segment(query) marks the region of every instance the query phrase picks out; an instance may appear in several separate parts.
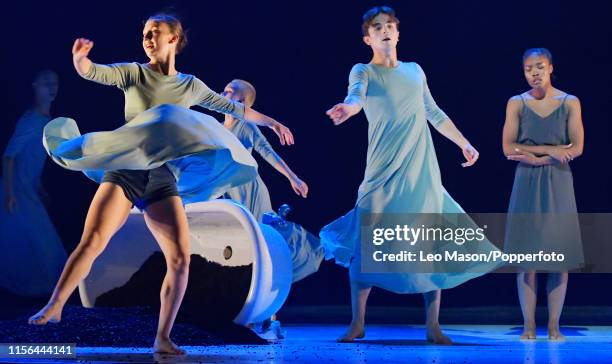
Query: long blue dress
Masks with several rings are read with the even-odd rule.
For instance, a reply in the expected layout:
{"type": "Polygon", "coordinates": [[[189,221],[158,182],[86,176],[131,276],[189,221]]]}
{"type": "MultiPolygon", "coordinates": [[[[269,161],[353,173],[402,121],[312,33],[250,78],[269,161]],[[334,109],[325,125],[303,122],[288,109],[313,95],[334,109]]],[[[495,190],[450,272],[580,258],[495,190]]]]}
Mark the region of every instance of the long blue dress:
{"type": "Polygon", "coordinates": [[[51,221],[39,196],[40,180],[46,159],[46,153],[40,141],[43,133],[43,128],[49,118],[33,110],[27,110],[17,122],[15,131],[5,150],[4,156],[15,159],[12,184],[17,203],[15,211],[10,215],[4,206],[5,197],[5,189],[0,179],[0,200],[3,204],[0,210],[0,279],[0,286],[20,295],[43,296],[51,293],[67,258],[63,245],[51,221]]]}
{"type": "MultiPolygon", "coordinates": [[[[293,282],[296,282],[318,271],[320,265],[324,257],[323,249],[318,238],[298,224],[288,221],[270,225],[280,233],[287,242],[291,252],[293,271],[293,282]]],[[[254,216],[257,220],[262,221],[263,214],[273,212],[269,191],[261,178],[259,175],[251,181],[228,190],[225,196],[245,206],[254,216]]],[[[261,131],[257,126],[238,119],[229,129],[251,154],[254,149],[265,160],[272,165],[276,164],[280,158],[273,149],[261,131]]]]}
{"type": "MultiPolygon", "coordinates": [[[[236,187],[232,188],[225,193],[227,197],[242,204],[252,213],[256,220],[261,221],[264,213],[273,211],[269,191],[258,173],[256,178],[251,181],[236,187]]],[[[263,159],[271,165],[276,164],[279,158],[259,128],[242,120],[237,120],[228,130],[234,134],[246,149],[252,154],[254,149],[263,159]]]]}
{"type": "MultiPolygon", "coordinates": [[[[361,266],[360,218],[367,213],[465,213],[442,186],[440,172],[433,143],[427,121],[435,126],[445,121],[448,117],[436,104],[428,88],[424,72],[418,64],[400,62],[396,68],[389,68],[372,64],[356,64],[350,72],[348,94],[344,102],[357,103],[363,107],[368,121],[368,136],[367,163],[364,178],[359,188],[356,205],[351,211],[323,228],[319,234],[328,259],[334,258],[338,264],[350,268],[351,281],[380,287],[398,293],[419,293],[453,287],[495,268],[498,264],[481,265],[471,272],[439,273],[364,273],[361,266]]],[[[488,241],[479,246],[480,253],[497,249],[488,241]]],[[[472,249],[474,245],[466,245],[464,249],[472,249]]]]}

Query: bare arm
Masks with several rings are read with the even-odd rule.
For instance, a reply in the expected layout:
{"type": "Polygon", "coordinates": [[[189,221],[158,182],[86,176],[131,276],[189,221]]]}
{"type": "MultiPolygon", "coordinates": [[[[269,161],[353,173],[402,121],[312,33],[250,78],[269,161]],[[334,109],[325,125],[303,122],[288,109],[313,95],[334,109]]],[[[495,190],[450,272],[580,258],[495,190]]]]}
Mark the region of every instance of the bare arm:
{"type": "Polygon", "coordinates": [[[471,166],[476,163],[479,157],[479,153],[462,134],[455,125],[450,118],[446,118],[445,120],[437,124],[434,124],[437,131],[448,139],[454,143],[461,149],[463,154],[466,159],[466,162],[462,163],[462,167],[467,167],[471,166]]]}
{"type": "Polygon", "coordinates": [[[568,130],[571,147],[566,149],[571,155],[572,160],[582,155],[584,146],[584,129],[581,114],[581,105],[579,99],[573,96],[568,97],[567,104],[569,111],[568,130]]]}
{"type": "Polygon", "coordinates": [[[520,155],[525,153],[532,154],[536,157],[550,157],[539,160],[533,160],[528,164],[539,165],[552,164],[556,160],[564,164],[573,158],[569,150],[573,145],[548,146],[546,145],[535,146],[522,144],[517,144],[520,118],[520,111],[522,107],[522,102],[519,96],[514,96],[508,101],[506,111],[506,117],[503,130],[502,143],[503,154],[511,160],[518,160],[514,158],[509,157],[513,155],[520,155]],[[553,160],[551,162],[550,156],[553,160]]]}
{"type": "Polygon", "coordinates": [[[285,127],[284,125],[277,121],[247,106],[245,106],[244,116],[243,120],[258,125],[266,126],[272,129],[276,133],[279,138],[282,145],[294,145],[294,138],[289,128],[285,127]]]}
{"type": "Polygon", "coordinates": [[[547,147],[542,148],[535,146],[529,146],[516,143],[518,137],[520,113],[522,102],[519,97],[515,96],[508,101],[506,112],[506,117],[503,130],[502,141],[502,149],[507,159],[524,163],[531,165],[538,166],[553,164],[557,162],[553,158],[546,154],[547,147]],[[535,154],[540,154],[539,156],[535,154]]]}
{"type": "Polygon", "coordinates": [[[522,150],[537,155],[547,155],[550,150],[550,146],[535,146],[525,145],[517,143],[520,117],[520,111],[522,106],[522,102],[518,96],[514,96],[508,101],[506,111],[506,116],[503,130],[502,143],[503,154],[507,157],[511,155],[517,154],[517,149],[522,150]]]}
{"type": "Polygon", "coordinates": [[[308,192],[308,185],[303,181],[293,172],[282,158],[278,157],[277,162],[272,164],[270,163],[275,169],[286,177],[289,181],[295,193],[306,199],[308,192]]]}
{"type": "Polygon", "coordinates": [[[431,93],[427,83],[427,79],[424,72],[421,67],[417,64],[417,67],[423,78],[423,101],[427,120],[435,127],[438,132],[457,145],[461,149],[466,162],[462,163],[462,167],[469,167],[476,163],[479,157],[479,153],[462,134],[451,120],[437,105],[431,93]]]}
{"type": "Polygon", "coordinates": [[[193,105],[197,105],[204,108],[224,114],[228,114],[236,118],[252,124],[266,126],[272,129],[278,136],[282,145],[290,145],[294,144],[294,138],[289,128],[277,121],[241,103],[222,96],[212,90],[203,82],[195,77],[193,84],[193,92],[194,96],[193,105]]]}
{"type": "Polygon", "coordinates": [[[450,118],[448,118],[436,126],[436,130],[441,134],[454,143],[459,147],[463,149],[466,146],[470,143],[462,134],[455,125],[450,118]]]}
{"type": "Polygon", "coordinates": [[[253,145],[258,154],[275,169],[286,177],[289,181],[295,193],[305,198],[307,197],[308,189],[308,185],[299,178],[290,168],[286,163],[274,150],[257,126],[252,126],[253,136],[253,145]]]}

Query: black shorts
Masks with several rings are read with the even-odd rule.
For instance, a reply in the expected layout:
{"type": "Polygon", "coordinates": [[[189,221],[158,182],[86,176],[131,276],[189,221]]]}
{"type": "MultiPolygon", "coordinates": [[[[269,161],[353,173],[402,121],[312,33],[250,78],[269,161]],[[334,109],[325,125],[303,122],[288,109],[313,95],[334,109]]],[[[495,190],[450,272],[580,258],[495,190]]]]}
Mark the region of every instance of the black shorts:
{"type": "Polygon", "coordinates": [[[109,182],[117,185],[121,187],[125,195],[135,206],[141,210],[145,210],[147,206],[154,202],[173,196],[179,196],[174,175],[170,171],[164,164],[157,168],[149,170],[118,170],[105,172],[102,182],[109,182]]]}

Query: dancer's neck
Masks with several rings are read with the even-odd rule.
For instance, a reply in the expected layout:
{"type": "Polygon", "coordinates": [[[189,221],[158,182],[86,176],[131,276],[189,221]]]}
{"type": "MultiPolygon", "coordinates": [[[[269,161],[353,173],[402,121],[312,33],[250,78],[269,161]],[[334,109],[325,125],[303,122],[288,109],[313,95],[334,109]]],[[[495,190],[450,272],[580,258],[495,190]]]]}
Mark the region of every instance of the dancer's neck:
{"type": "Polygon", "coordinates": [[[230,115],[225,115],[224,121],[223,125],[227,128],[231,128],[233,126],[240,120],[233,117],[230,115]]]}
{"type": "Polygon", "coordinates": [[[532,89],[529,93],[533,98],[537,100],[541,100],[545,98],[550,97],[555,93],[555,88],[550,84],[548,84],[548,85],[544,87],[540,87],[532,88],[532,89]]]}
{"type": "Polygon", "coordinates": [[[41,115],[49,117],[51,114],[50,110],[51,108],[51,102],[38,102],[36,103],[35,103],[32,109],[41,115]]]}
{"type": "Polygon", "coordinates": [[[176,75],[178,73],[175,68],[175,61],[174,57],[170,56],[163,60],[151,59],[147,66],[154,71],[159,73],[163,75],[172,76],[176,75]]]}
{"type": "Polygon", "coordinates": [[[390,68],[394,68],[398,66],[399,62],[397,58],[397,52],[395,48],[382,51],[374,50],[372,59],[369,63],[390,68]]]}

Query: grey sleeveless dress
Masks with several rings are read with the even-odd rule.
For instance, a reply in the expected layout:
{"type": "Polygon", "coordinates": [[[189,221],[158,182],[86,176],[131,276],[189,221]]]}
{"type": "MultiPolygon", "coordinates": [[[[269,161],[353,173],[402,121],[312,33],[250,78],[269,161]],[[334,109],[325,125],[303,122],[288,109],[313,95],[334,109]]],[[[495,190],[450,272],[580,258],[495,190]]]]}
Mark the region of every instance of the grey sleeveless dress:
{"type": "MultiPolygon", "coordinates": [[[[534,166],[519,162],[516,168],[515,177],[508,212],[505,246],[506,253],[539,253],[537,252],[564,254],[564,262],[542,261],[525,262],[520,264],[520,268],[554,271],[562,271],[582,267],[584,260],[571,170],[569,164],[558,163],[542,166],[534,166]]],[[[568,125],[569,112],[566,104],[567,94],[559,107],[546,117],[541,117],[525,104],[525,100],[521,97],[523,104],[520,114],[519,129],[517,143],[525,145],[562,145],[569,144],[568,125]]]]}

